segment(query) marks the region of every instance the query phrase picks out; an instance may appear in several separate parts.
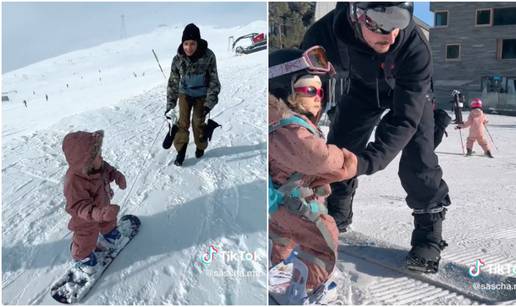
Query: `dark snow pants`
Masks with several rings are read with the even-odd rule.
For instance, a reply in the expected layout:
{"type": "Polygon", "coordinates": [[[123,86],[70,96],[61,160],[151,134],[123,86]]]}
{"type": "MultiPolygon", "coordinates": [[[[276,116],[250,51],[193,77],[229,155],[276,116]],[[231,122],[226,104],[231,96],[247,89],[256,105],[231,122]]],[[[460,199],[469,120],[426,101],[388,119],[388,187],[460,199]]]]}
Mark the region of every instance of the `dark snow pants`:
{"type": "MultiPolygon", "coordinates": [[[[398,174],[402,185],[407,194],[406,201],[409,207],[413,209],[426,210],[450,204],[447,185],[442,179],[442,171],[438,163],[437,157],[434,152],[434,117],[431,103],[426,103],[424,109],[422,117],[415,134],[403,150],[400,161],[398,174]]],[[[341,148],[345,148],[357,154],[365,149],[373,130],[378,123],[384,110],[378,107],[369,105],[351,96],[346,96],[340,101],[335,118],[330,127],[328,138],[328,143],[336,145],[341,148]]],[[[331,184],[332,194],[327,198],[328,212],[336,221],[338,228],[342,231],[351,224],[353,215],[352,208],[353,198],[358,185],[358,179],[353,179],[331,184]]],[[[389,112],[384,116],[390,116],[389,112]]]]}

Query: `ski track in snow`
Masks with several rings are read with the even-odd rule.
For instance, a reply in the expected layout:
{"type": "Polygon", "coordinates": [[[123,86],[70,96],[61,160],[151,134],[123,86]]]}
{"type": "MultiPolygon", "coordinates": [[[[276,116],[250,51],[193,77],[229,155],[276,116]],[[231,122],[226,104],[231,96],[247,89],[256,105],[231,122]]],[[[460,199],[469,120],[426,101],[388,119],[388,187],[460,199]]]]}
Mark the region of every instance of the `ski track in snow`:
{"type": "MultiPolygon", "coordinates": [[[[142,224],[140,232],[108,269],[81,303],[88,304],[264,304],[266,300],[266,180],[266,66],[267,52],[260,52],[238,58],[226,52],[225,40],[215,47],[222,90],[212,118],[223,126],[216,130],[203,159],[194,158],[195,146],[192,133],[183,168],[174,165],[175,150],[166,151],[160,146],[167,128],[163,116],[166,88],[154,63],[145,63],[147,70],[155,69],[153,80],[147,82],[147,89],[105,105],[62,118],[49,124],[38,123],[43,129],[33,130],[29,127],[13,129],[3,124],[3,262],[3,304],[56,304],[49,296],[49,286],[70,264],[69,247],[71,236],[67,228],[68,216],[65,212],[62,181],[67,165],[61,150],[62,138],[70,131],[104,129],[103,158],[124,173],[129,185],[123,192],[113,183],[115,196],[112,202],[122,205],[120,215],[130,213],[140,217],[142,224]],[[206,251],[208,246],[217,243],[226,251],[243,251],[256,252],[259,261],[225,262],[217,258],[208,268],[228,271],[256,271],[262,275],[254,278],[211,277],[194,265],[206,251]]],[[[3,108],[4,117],[26,111],[13,104],[3,108]]],[[[168,66],[168,57],[162,59],[162,65],[168,66]]],[[[266,23],[256,23],[249,26],[255,28],[266,23]]],[[[92,92],[92,96],[104,94],[92,92]]],[[[176,44],[169,48],[175,50],[176,44]]]]}

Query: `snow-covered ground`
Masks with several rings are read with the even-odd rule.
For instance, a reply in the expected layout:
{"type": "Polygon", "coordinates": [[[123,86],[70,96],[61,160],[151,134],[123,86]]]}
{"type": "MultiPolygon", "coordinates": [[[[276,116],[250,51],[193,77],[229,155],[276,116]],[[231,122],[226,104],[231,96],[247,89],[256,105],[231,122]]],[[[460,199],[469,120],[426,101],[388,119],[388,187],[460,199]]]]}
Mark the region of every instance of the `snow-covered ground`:
{"type": "Polygon", "coordinates": [[[62,139],[66,133],[79,130],[104,130],[103,158],[127,175],[128,187],[124,192],[116,188],[113,203],[121,204],[122,212],[138,215],[142,222],[140,233],[114,262],[82,303],[89,304],[266,304],[266,129],[267,51],[238,57],[227,50],[228,36],[267,31],[266,21],[257,21],[245,26],[225,29],[200,25],[201,33],[217,56],[218,70],[222,88],[218,104],[210,116],[223,126],[216,131],[205,156],[199,160],[192,156],[196,146],[191,141],[183,167],[174,166],[175,150],[167,151],[160,146],[166,131],[164,119],[166,83],[150,49],[156,50],[167,78],[171,61],[180,42],[183,26],[160,28],[150,33],[66,54],[31,65],[3,75],[2,91],[9,91],[11,101],[2,104],[2,288],[4,304],[55,304],[49,294],[49,286],[70,264],[69,246],[71,237],[67,227],[68,217],[64,210],[63,183],[62,179],[67,167],[61,148],[62,139]],[[219,252],[212,263],[206,266],[200,265],[199,258],[207,253],[210,245],[218,246],[219,252]]]}
{"type": "MultiPolygon", "coordinates": [[[[475,154],[471,157],[463,157],[461,148],[459,132],[452,127],[448,128],[449,135],[436,150],[444,175],[444,179],[449,186],[452,204],[449,208],[444,225],[443,235],[449,246],[441,255],[446,259],[467,267],[472,266],[477,259],[484,259],[488,265],[508,264],[516,269],[516,117],[512,117],[487,114],[490,121],[488,128],[498,149],[493,148],[494,159],[483,157],[481,148],[476,144],[474,148],[475,154]]],[[[339,268],[343,271],[339,296],[340,301],[346,304],[469,304],[474,302],[456,294],[369,263],[354,257],[341,253],[339,268]]],[[[353,230],[384,241],[409,249],[413,222],[412,213],[404,201],[406,195],[401,186],[397,173],[399,160],[399,155],[386,169],[371,176],[363,176],[359,178],[359,187],[356,194],[354,204],[353,230]]],[[[462,139],[466,140],[467,132],[462,131],[462,139]]],[[[464,112],[465,119],[468,112],[464,112]]]]}

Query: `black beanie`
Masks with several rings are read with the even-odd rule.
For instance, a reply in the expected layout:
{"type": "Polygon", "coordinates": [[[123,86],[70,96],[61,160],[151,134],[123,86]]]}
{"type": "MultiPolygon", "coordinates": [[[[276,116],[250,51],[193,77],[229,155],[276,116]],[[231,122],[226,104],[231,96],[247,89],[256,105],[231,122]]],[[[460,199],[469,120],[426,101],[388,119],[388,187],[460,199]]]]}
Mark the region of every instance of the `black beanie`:
{"type": "Polygon", "coordinates": [[[182,38],[182,42],[186,41],[187,40],[193,40],[198,41],[201,39],[200,32],[199,28],[194,24],[193,23],[189,23],[185,28],[183,32],[182,38]]]}

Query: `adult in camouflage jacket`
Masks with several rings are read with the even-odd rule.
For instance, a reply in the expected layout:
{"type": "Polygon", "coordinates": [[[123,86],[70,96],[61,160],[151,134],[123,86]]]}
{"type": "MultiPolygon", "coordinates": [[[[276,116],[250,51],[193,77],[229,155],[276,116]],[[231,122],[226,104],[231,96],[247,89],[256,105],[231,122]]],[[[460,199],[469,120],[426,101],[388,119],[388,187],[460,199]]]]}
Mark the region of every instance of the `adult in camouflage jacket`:
{"type": "Polygon", "coordinates": [[[182,41],[178,48],[177,55],[173,58],[167,90],[167,103],[165,115],[179,103],[179,118],[177,124],[179,128],[174,139],[174,146],[178,153],[175,162],[179,167],[183,163],[189,138],[190,117],[193,108],[192,125],[196,147],[195,155],[198,159],[203,155],[208,143],[204,135],[205,124],[205,117],[217,103],[221,86],[218,78],[215,55],[208,47],[208,43],[201,38],[199,28],[192,23],[186,26],[183,32],[182,41]]]}

